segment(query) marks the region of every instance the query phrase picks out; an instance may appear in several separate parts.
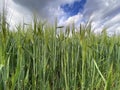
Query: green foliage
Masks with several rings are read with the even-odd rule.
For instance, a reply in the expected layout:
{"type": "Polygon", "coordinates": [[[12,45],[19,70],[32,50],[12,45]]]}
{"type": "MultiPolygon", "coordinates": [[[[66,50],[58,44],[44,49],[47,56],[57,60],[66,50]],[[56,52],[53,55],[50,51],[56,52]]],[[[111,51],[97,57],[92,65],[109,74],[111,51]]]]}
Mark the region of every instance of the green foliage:
{"type": "Polygon", "coordinates": [[[0,22],[2,22],[0,26],[0,90],[119,90],[120,88],[120,40],[119,42],[120,36],[115,36],[107,37],[106,30],[98,36],[92,32],[90,24],[85,26],[81,25],[78,32],[73,31],[75,30],[74,24],[72,28],[67,27],[65,33],[61,32],[56,34],[57,29],[63,30],[64,27],[60,26],[57,26],[57,21],[54,26],[45,25],[45,23],[41,21],[41,22],[34,18],[34,24],[27,27],[23,30],[22,26],[17,26],[16,32],[8,30],[6,23],[5,15],[4,14],[0,22]],[[68,35],[72,32],[72,36],[68,35]]]}

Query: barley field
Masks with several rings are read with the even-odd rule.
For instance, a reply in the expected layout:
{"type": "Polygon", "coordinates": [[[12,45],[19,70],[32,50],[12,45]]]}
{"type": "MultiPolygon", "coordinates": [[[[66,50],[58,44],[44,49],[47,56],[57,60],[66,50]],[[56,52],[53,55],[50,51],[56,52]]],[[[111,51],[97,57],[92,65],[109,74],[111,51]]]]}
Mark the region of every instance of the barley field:
{"type": "Polygon", "coordinates": [[[80,25],[78,32],[75,32],[75,27],[70,28],[66,26],[65,33],[62,32],[63,28],[57,26],[57,22],[53,25],[43,24],[45,23],[34,18],[34,23],[29,25],[25,28],[24,25],[20,25],[16,26],[13,30],[10,30],[6,22],[4,13],[0,17],[0,23],[1,21],[0,28],[0,90],[120,90],[120,36],[116,35],[108,36],[105,28],[100,35],[95,34],[91,29],[91,25],[80,25]],[[61,30],[61,32],[57,33],[57,29],[61,30]],[[69,36],[70,32],[72,33],[72,36],[69,36]]]}

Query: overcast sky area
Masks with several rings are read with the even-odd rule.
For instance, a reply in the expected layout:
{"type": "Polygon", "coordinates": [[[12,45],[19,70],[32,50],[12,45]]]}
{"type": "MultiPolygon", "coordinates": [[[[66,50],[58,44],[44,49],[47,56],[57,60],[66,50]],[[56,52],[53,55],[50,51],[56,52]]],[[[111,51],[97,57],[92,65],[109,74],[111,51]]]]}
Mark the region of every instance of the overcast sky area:
{"type": "MultiPolygon", "coordinates": [[[[58,24],[61,25],[69,25],[74,22],[76,25],[76,26],[81,24],[79,23],[86,23],[89,19],[92,20],[92,28],[97,32],[101,31],[103,27],[109,28],[108,29],[108,31],[109,33],[120,32],[120,0],[6,0],[5,4],[7,7],[7,14],[8,22],[12,25],[14,26],[16,24],[23,21],[27,23],[31,21],[33,17],[33,13],[36,13],[39,17],[52,23],[57,16],[58,20],[58,24]]],[[[0,11],[2,11],[3,3],[4,0],[0,0],[0,11]]]]}

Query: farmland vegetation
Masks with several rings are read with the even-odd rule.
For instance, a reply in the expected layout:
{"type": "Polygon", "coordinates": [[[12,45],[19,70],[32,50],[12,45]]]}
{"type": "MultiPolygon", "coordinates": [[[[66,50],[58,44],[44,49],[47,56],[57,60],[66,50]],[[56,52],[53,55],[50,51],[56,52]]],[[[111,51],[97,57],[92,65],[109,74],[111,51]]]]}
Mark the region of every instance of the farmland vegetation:
{"type": "Polygon", "coordinates": [[[12,30],[9,30],[6,19],[5,13],[3,12],[0,17],[0,73],[0,90],[119,90],[120,88],[120,36],[116,35],[109,37],[107,34],[106,29],[103,30],[101,34],[97,35],[91,30],[91,24],[85,25],[80,25],[78,32],[75,32],[75,27],[69,28],[71,27],[66,27],[65,33],[62,32],[63,28],[57,28],[57,22],[53,25],[44,24],[44,22],[40,21],[36,18],[34,18],[34,23],[26,26],[22,25],[15,26],[17,27],[12,30]],[[60,29],[62,31],[58,34],[56,29],[60,29]],[[72,36],[69,36],[70,32],[72,33],[72,36]]]}

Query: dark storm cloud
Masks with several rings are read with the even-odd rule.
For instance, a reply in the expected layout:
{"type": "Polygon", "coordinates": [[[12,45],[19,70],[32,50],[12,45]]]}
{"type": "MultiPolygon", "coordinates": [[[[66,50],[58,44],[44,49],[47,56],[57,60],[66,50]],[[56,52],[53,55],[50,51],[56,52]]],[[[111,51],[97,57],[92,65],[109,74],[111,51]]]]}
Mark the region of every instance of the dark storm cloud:
{"type": "Polygon", "coordinates": [[[38,13],[43,17],[44,17],[48,16],[46,15],[48,11],[47,9],[50,9],[46,6],[49,6],[50,2],[50,0],[13,0],[15,3],[20,5],[24,7],[33,12],[34,11],[38,13]]]}
{"type": "Polygon", "coordinates": [[[39,11],[40,10],[44,8],[45,7],[47,7],[45,6],[49,4],[49,0],[13,0],[14,2],[23,6],[29,9],[35,10],[34,9],[39,11]]]}
{"type": "Polygon", "coordinates": [[[77,0],[13,0],[15,3],[20,5],[26,8],[31,12],[36,12],[41,16],[47,18],[47,17],[51,17],[52,15],[52,17],[57,16],[54,14],[58,13],[55,11],[58,11],[60,13],[58,9],[60,9],[60,6],[63,4],[69,3],[67,4],[74,2],[75,1],[79,1],[77,0]]]}

